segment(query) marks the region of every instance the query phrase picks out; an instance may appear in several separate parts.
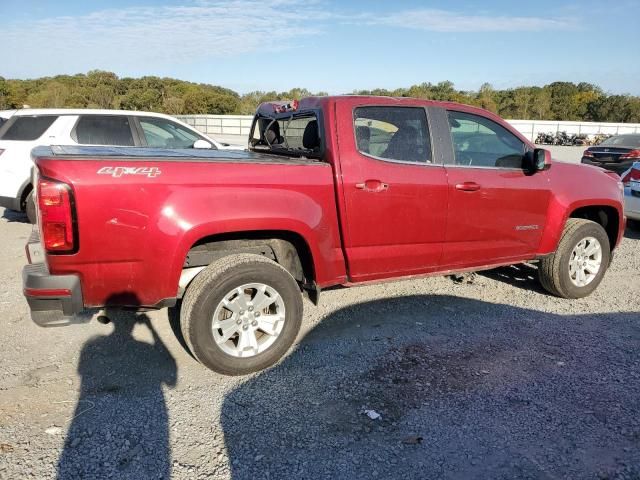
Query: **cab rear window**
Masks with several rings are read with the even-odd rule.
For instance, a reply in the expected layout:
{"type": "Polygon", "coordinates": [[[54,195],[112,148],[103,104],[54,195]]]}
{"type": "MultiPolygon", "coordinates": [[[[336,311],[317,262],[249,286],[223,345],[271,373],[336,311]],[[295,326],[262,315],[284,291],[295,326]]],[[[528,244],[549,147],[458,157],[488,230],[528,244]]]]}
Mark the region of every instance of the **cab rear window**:
{"type": "Polygon", "coordinates": [[[44,115],[42,116],[12,116],[0,129],[0,140],[29,141],[35,140],[41,137],[59,116],[51,115],[44,115]]]}

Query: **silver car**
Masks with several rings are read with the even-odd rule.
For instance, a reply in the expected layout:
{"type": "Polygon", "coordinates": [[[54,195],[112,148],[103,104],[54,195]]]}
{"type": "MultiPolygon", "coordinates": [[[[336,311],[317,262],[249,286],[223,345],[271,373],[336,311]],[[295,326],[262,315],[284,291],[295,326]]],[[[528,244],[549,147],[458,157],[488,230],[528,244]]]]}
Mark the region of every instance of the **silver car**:
{"type": "Polygon", "coordinates": [[[622,174],[622,180],[625,186],[625,215],[630,219],[640,222],[640,162],[634,162],[631,168],[622,174]]]}

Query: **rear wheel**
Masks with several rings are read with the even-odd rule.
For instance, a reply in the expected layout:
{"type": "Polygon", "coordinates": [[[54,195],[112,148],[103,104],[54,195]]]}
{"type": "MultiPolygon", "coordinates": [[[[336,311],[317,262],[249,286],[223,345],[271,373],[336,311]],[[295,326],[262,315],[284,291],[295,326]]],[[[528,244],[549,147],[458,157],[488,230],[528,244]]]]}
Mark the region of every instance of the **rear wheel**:
{"type": "Polygon", "coordinates": [[[180,324],[184,339],[192,353],[199,361],[212,370],[229,375],[242,375],[263,369],[277,362],[294,342],[300,328],[303,310],[302,297],[297,283],[287,270],[276,263],[262,256],[249,254],[238,254],[225,257],[211,264],[196,277],[188,288],[182,303],[180,324]]]}
{"type": "Polygon", "coordinates": [[[25,212],[27,216],[30,223],[35,224],[37,220],[36,209],[33,189],[26,197],[25,206],[25,212]]]}
{"type": "Polygon", "coordinates": [[[552,294],[565,298],[581,298],[587,296],[595,290],[602,280],[610,262],[611,254],[608,236],[602,226],[592,221],[572,218],[568,220],[556,252],[541,261],[539,271],[540,280],[543,287],[552,294]]]}

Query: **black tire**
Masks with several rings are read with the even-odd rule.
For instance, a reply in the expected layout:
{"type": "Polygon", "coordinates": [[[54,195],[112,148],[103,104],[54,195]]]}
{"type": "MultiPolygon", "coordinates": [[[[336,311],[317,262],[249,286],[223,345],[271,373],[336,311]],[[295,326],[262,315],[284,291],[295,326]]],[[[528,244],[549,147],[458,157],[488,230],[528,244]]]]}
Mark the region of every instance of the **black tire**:
{"type": "Polygon", "coordinates": [[[26,198],[25,205],[25,211],[29,221],[31,224],[35,224],[37,222],[37,218],[34,194],[33,189],[26,198]]]}
{"type": "Polygon", "coordinates": [[[551,294],[564,298],[576,299],[585,297],[592,293],[599,285],[610,263],[611,255],[609,239],[606,232],[601,225],[590,220],[570,218],[566,224],[556,252],[540,261],[539,278],[542,285],[551,294]],[[569,270],[569,263],[573,250],[586,237],[592,237],[600,242],[602,253],[601,265],[598,272],[591,282],[584,286],[577,286],[571,280],[569,270]]]}
{"type": "Polygon", "coordinates": [[[212,263],[199,274],[188,287],[182,302],[180,323],[183,337],[188,347],[196,359],[212,370],[227,375],[242,375],[261,370],[274,364],[284,355],[295,340],[300,328],[303,312],[303,303],[300,288],[288,271],[278,264],[262,256],[250,254],[235,254],[223,258],[212,263]],[[277,291],[284,302],[285,318],[282,329],[272,345],[265,350],[253,356],[243,358],[234,356],[222,350],[215,341],[212,329],[212,323],[215,310],[225,296],[234,289],[247,283],[262,283],[271,287],[277,291]]]}

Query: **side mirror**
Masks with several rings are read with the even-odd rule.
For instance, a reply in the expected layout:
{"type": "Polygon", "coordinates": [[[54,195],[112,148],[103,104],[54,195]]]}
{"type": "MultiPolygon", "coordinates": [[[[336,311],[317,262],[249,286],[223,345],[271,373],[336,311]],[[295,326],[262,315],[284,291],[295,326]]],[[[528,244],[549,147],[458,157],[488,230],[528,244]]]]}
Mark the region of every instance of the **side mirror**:
{"type": "Polygon", "coordinates": [[[212,148],[212,144],[202,139],[197,139],[193,145],[193,148],[198,149],[210,149],[212,148]]]}
{"type": "Polygon", "coordinates": [[[530,169],[532,173],[550,169],[552,163],[551,158],[551,152],[548,150],[540,148],[537,148],[532,152],[531,159],[530,169]]]}

